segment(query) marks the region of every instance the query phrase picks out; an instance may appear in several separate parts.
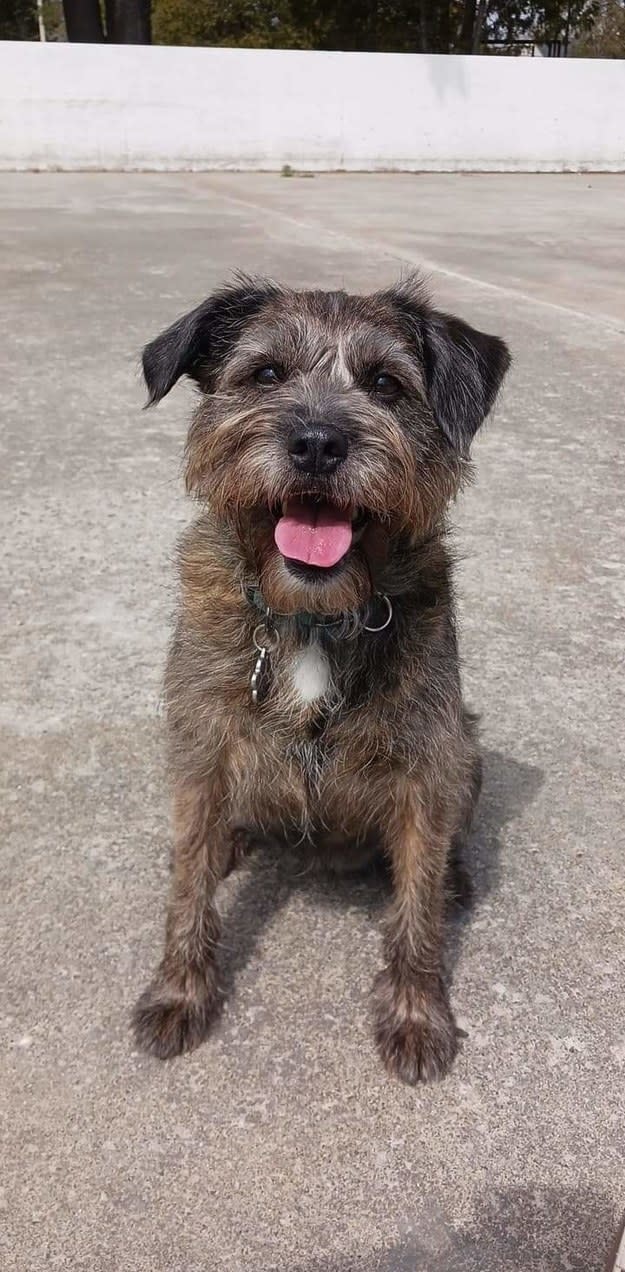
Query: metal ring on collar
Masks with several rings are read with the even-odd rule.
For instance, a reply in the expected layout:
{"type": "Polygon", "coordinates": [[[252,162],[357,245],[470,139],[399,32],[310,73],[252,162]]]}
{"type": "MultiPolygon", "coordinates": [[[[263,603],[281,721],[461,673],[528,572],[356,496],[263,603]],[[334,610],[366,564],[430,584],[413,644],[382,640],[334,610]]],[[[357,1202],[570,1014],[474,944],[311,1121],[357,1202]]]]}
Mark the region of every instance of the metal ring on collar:
{"type": "Polygon", "coordinates": [[[256,626],[253,632],[252,638],[255,649],[260,653],[264,650],[271,653],[276,651],[280,642],[280,633],[276,628],[268,625],[264,620],[256,626]]]}
{"type": "Polygon", "coordinates": [[[390,598],[385,594],[377,594],[380,600],[386,603],[387,610],[387,614],[384,622],[378,626],[371,626],[367,624],[363,624],[365,631],[375,633],[385,630],[391,623],[393,615],[393,608],[390,598]]]}

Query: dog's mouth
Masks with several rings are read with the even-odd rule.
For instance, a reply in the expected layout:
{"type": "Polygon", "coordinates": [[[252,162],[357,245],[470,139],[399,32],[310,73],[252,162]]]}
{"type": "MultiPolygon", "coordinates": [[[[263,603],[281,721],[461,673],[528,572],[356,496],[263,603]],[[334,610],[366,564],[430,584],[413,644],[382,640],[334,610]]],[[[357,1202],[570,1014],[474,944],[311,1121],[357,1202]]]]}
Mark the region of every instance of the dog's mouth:
{"type": "Polygon", "coordinates": [[[368,519],[366,510],[351,507],[341,508],[321,498],[307,496],[287,499],[277,511],[274,532],[274,540],[279,551],[287,562],[306,567],[312,571],[328,571],[340,565],[360,538],[368,519]]]}

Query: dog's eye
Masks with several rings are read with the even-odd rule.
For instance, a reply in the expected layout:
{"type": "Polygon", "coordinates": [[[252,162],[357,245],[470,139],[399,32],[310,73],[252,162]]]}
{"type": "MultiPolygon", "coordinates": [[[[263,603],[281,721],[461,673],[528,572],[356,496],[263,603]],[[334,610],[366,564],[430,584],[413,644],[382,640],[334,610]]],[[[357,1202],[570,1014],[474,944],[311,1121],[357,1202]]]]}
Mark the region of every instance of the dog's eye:
{"type": "Polygon", "coordinates": [[[279,372],[274,366],[268,365],[257,370],[254,375],[255,380],[261,387],[271,387],[279,383],[281,378],[279,372]]]}
{"type": "Polygon", "coordinates": [[[401,385],[395,377],[389,374],[380,372],[375,375],[373,381],[373,391],[377,396],[389,399],[397,397],[402,392],[401,385]]]}

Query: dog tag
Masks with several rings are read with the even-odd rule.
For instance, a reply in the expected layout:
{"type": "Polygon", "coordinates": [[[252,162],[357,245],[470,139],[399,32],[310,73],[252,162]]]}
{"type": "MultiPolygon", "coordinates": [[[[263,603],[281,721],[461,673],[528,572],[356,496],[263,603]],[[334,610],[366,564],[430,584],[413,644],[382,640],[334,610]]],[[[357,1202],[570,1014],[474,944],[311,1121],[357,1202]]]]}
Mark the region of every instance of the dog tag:
{"type": "Polygon", "coordinates": [[[257,654],[250,682],[252,705],[257,706],[262,702],[268,691],[270,675],[270,654],[277,649],[279,642],[279,633],[271,621],[270,611],[267,611],[266,620],[262,623],[258,624],[253,633],[253,642],[257,654]]]}
{"type": "Polygon", "coordinates": [[[250,685],[252,702],[254,706],[258,705],[263,699],[267,691],[268,684],[269,662],[269,652],[266,647],[262,647],[259,651],[251,678],[250,685]]]}

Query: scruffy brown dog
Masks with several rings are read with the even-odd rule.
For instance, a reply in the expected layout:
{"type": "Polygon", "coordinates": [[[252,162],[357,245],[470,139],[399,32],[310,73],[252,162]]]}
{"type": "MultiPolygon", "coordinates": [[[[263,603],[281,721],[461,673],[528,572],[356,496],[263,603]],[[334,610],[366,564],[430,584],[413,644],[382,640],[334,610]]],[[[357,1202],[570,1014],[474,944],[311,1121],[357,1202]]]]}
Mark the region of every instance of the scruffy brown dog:
{"type": "Polygon", "coordinates": [[[313,854],[338,868],[353,868],[379,850],[389,862],[394,892],[385,935],[386,964],[374,987],[375,1035],[386,1067],[409,1083],[443,1076],[457,1051],[456,1030],[440,965],[446,871],[459,860],[481,781],[474,724],[462,704],[445,525],[446,508],[470,474],[469,445],[492,404],[510,361],[506,344],[432,308],[417,277],[375,295],[289,290],[262,280],[239,278],[161,334],[143,352],[150,403],[160,400],[184,373],[196,380],[201,392],[186,448],[186,487],[203,504],[200,516],[183,537],[180,550],[181,610],[165,676],[174,787],[174,868],[163,961],[134,1011],[138,1044],[159,1057],[170,1057],[201,1042],[220,1005],[215,891],[248,840],[263,835],[305,841],[313,854]]]}

